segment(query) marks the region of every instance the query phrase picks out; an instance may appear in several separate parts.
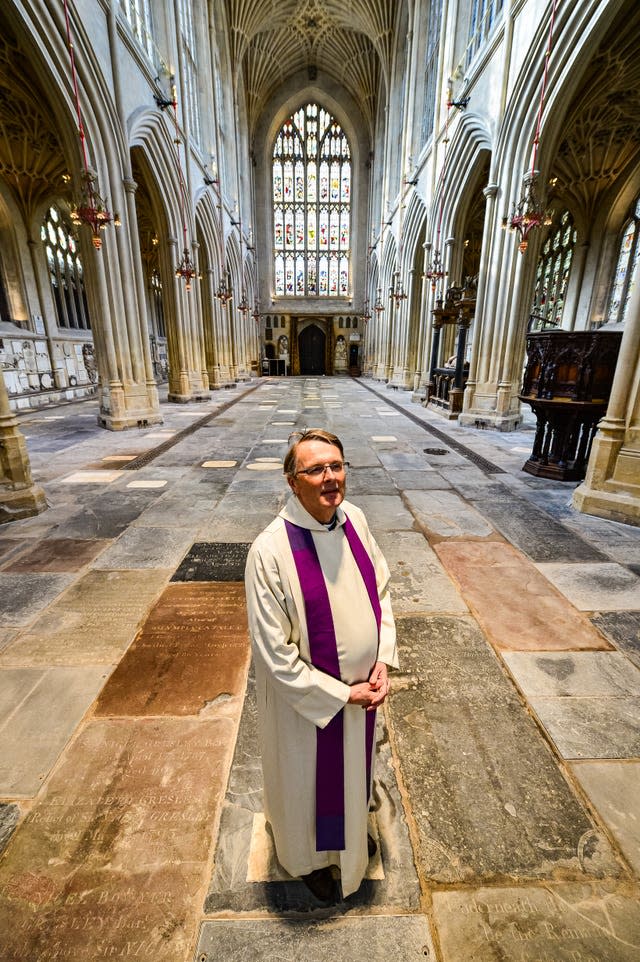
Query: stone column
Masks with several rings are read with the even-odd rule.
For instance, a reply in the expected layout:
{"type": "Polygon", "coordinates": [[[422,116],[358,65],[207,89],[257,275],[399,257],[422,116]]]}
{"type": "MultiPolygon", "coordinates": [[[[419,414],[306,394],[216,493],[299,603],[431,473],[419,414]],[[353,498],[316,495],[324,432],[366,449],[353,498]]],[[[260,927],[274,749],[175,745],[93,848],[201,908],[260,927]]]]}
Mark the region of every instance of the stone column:
{"type": "Polygon", "coordinates": [[[191,384],[185,336],[185,315],[183,299],[186,295],[184,291],[184,281],[175,274],[176,267],[183,253],[179,251],[178,238],[171,236],[168,240],[168,249],[170,261],[170,268],[173,275],[173,291],[171,321],[167,327],[169,358],[169,384],[168,401],[175,403],[188,403],[191,399],[191,384]]]}
{"type": "Polygon", "coordinates": [[[427,402],[434,392],[435,385],[434,380],[434,370],[438,367],[439,357],[440,340],[443,323],[441,319],[434,318],[432,338],[432,349],[430,366],[429,371],[429,378],[426,391],[426,396],[425,401],[427,402]]]}
{"type": "Polygon", "coordinates": [[[67,387],[67,371],[62,365],[57,366],[54,347],[54,338],[57,333],[57,324],[54,320],[52,314],[46,308],[39,259],[43,247],[42,242],[37,242],[30,236],[27,241],[38,301],[38,310],[45,327],[45,336],[55,388],[63,389],[67,387]]]}
{"type": "Polygon", "coordinates": [[[161,421],[158,391],[154,373],[146,312],[147,300],[145,288],[145,279],[137,227],[137,214],[135,204],[135,192],[137,188],[136,182],[131,178],[125,178],[123,182],[127,214],[127,221],[130,226],[130,239],[134,278],[136,287],[138,307],[137,311],[139,340],[142,357],[143,374],[149,408],[149,415],[147,419],[149,423],[157,423],[161,421]]]}
{"type": "Polygon", "coordinates": [[[459,424],[474,426],[478,418],[490,425],[497,419],[498,388],[496,366],[496,357],[501,358],[503,333],[499,318],[500,312],[506,312],[507,306],[501,299],[501,286],[511,287],[511,268],[514,256],[514,245],[510,243],[505,251],[507,236],[501,228],[497,212],[497,200],[499,185],[494,183],[485,188],[486,205],[471,357],[469,375],[465,391],[463,410],[459,417],[459,424]]]}
{"type": "Polygon", "coordinates": [[[215,315],[215,294],[214,271],[209,266],[204,272],[202,284],[206,286],[207,296],[202,298],[202,306],[205,360],[209,384],[212,389],[220,388],[220,372],[215,315]]]}
{"type": "Polygon", "coordinates": [[[611,519],[640,525],[640,285],[636,284],[630,298],[628,319],[625,327],[606,416],[601,420],[592,448],[585,480],[574,492],[573,504],[579,511],[611,519]]]}
{"type": "Polygon", "coordinates": [[[35,515],[45,510],[47,506],[44,492],[40,486],[33,484],[25,440],[19,428],[17,419],[10,407],[3,373],[0,368],[0,524],[35,515]]]}

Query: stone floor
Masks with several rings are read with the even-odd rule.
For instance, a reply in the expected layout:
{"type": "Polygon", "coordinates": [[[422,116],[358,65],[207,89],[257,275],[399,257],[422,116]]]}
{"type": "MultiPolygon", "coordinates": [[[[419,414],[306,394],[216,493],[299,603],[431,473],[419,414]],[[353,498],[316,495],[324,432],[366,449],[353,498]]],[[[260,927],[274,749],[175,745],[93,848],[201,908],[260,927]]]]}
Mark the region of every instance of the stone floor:
{"type": "Polygon", "coordinates": [[[640,529],[580,515],[571,508],[572,485],[535,478],[520,471],[533,443],[532,426],[510,434],[458,427],[374,382],[323,378],[263,379],[185,406],[163,404],[163,425],[114,435],[98,428],[93,400],[23,417],[35,477],[45,488],[50,508],[38,517],[0,528],[0,959],[4,962],[280,960],[483,962],[638,962],[640,958],[640,529]],[[350,463],[349,496],[364,509],[391,566],[402,663],[378,729],[378,759],[371,827],[381,849],[359,891],[329,911],[279,868],[264,824],[253,690],[241,580],[248,545],[284,502],[282,462],[290,432],[306,425],[323,425],[342,436],[350,463]]]}

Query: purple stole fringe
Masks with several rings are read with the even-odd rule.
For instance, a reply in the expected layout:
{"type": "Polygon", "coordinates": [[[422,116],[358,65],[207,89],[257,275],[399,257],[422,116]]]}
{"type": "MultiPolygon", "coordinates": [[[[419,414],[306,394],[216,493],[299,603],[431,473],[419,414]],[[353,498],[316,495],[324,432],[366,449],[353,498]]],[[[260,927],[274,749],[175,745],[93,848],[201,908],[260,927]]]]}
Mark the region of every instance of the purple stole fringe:
{"type": "MultiPolygon", "coordinates": [[[[340,680],[340,670],[335,631],[327,589],[311,531],[284,520],[303,596],[312,666],[340,680]]],[[[344,710],[340,709],[324,729],[317,728],[316,775],[316,851],[345,850],[344,750],[343,731],[344,710]]],[[[379,637],[381,621],[381,609],[373,564],[350,520],[346,518],[343,528],[348,543],[364,582],[375,616],[379,637]]],[[[376,718],[376,711],[366,711],[365,716],[366,789],[367,801],[371,788],[371,776],[376,718]]]]}

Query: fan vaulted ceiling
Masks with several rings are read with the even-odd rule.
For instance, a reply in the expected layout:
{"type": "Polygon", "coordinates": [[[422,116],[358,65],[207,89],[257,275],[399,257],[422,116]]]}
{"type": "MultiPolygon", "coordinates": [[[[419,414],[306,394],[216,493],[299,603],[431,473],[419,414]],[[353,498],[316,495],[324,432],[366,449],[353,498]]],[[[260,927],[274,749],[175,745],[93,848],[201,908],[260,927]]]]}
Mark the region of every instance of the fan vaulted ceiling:
{"type": "Polygon", "coordinates": [[[277,88],[301,69],[322,71],[344,86],[355,100],[369,124],[373,122],[381,78],[388,80],[394,44],[394,33],[400,0],[227,0],[228,19],[232,62],[236,75],[243,72],[249,121],[251,127],[265,103],[277,88]]]}

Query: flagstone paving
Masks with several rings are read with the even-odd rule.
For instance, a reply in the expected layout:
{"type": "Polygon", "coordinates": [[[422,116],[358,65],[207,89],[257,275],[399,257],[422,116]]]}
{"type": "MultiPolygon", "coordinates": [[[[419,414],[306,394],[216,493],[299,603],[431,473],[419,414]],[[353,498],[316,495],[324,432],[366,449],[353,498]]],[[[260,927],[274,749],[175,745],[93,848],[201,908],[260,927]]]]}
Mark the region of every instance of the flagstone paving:
{"type": "Polygon", "coordinates": [[[117,434],[95,426],[96,401],[60,407],[50,419],[26,415],[34,478],[46,488],[50,510],[0,530],[0,959],[5,962],[85,962],[113,958],[144,962],[212,962],[219,959],[382,962],[420,958],[432,962],[636,962],[640,959],[640,598],[640,529],[578,514],[570,505],[574,485],[534,478],[520,471],[533,442],[533,424],[507,435],[461,427],[424,410],[406,393],[347,378],[262,379],[195,405],[162,405],[164,425],[117,434]],[[358,893],[328,909],[277,865],[264,824],[256,716],[241,579],[248,545],[287,500],[282,460],[291,431],[321,425],[341,436],[349,462],[348,497],[363,509],[390,565],[402,662],[378,725],[378,759],[370,828],[380,848],[358,893]]]}
{"type": "Polygon", "coordinates": [[[611,647],[604,638],[551,584],[535,566],[511,545],[498,543],[458,541],[437,543],[435,550],[448,573],[457,581],[463,596],[495,645],[506,650],[606,649],[611,647]]]}
{"type": "Polygon", "coordinates": [[[150,605],[168,581],[171,570],[147,570],[142,577],[134,571],[88,571],[68,589],[63,598],[53,604],[25,630],[17,635],[0,654],[0,667],[18,665],[51,665],[114,664],[119,660],[148,611],[150,605]]]}
{"type": "Polygon", "coordinates": [[[619,846],[624,856],[635,871],[636,875],[640,874],[640,760],[598,761],[574,762],[571,767],[573,773],[603,818],[609,830],[619,846]]]}
{"type": "Polygon", "coordinates": [[[615,611],[596,616],[592,620],[594,625],[621,650],[625,652],[634,663],[640,667],[640,611],[615,611]]]}
{"type": "Polygon", "coordinates": [[[151,610],[143,628],[109,679],[96,706],[96,715],[194,715],[210,710],[216,701],[240,697],[249,658],[246,616],[244,612],[244,585],[234,583],[191,583],[170,584],[151,610]]]}
{"type": "Polygon", "coordinates": [[[75,572],[89,564],[109,543],[108,541],[59,538],[50,538],[39,541],[33,546],[21,554],[19,558],[4,565],[4,570],[10,572],[75,572]]]}
{"type": "Polygon", "coordinates": [[[43,671],[32,668],[11,670],[3,673],[3,695],[0,707],[0,797],[26,798],[35,796],[44,780],[103,685],[106,678],[105,670],[100,667],[68,668],[53,667],[43,671]]]}
{"type": "Polygon", "coordinates": [[[582,962],[637,962],[640,950],[640,914],[637,910],[637,894],[627,886],[588,884],[546,885],[540,888],[522,886],[476,890],[472,892],[438,892],[434,894],[434,913],[441,944],[443,962],[460,962],[467,959],[476,962],[582,962]]]}

